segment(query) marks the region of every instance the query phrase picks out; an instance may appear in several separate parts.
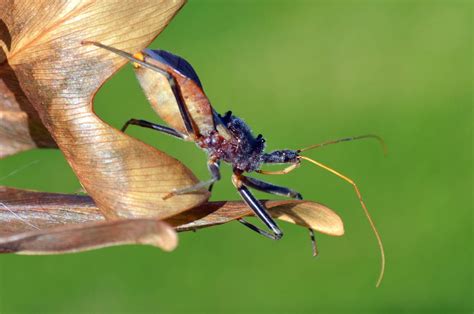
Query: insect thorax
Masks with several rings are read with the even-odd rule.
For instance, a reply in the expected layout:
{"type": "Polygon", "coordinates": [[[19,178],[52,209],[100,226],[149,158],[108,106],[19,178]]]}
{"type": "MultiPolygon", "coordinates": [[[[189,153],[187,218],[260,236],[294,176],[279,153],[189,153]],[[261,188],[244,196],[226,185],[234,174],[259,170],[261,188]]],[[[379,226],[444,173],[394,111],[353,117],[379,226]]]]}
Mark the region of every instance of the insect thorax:
{"type": "Polygon", "coordinates": [[[201,148],[205,149],[210,156],[226,162],[232,165],[234,169],[246,172],[251,172],[259,169],[262,163],[262,158],[265,147],[265,141],[261,135],[254,137],[250,129],[243,120],[232,115],[227,115],[224,117],[220,117],[220,123],[227,128],[231,136],[226,138],[217,131],[212,132],[198,143],[201,148]]]}

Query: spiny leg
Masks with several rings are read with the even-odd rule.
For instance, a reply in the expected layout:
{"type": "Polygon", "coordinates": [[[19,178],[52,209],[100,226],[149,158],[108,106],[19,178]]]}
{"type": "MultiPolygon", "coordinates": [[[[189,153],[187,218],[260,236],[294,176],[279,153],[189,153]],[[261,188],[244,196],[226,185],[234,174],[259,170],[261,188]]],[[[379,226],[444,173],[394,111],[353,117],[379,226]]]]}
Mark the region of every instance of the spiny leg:
{"type": "Polygon", "coordinates": [[[242,224],[254,231],[268,238],[275,240],[279,240],[283,235],[283,233],[276,223],[271,217],[268,213],[264,206],[254,197],[244,184],[245,183],[241,180],[241,176],[234,174],[232,177],[232,181],[234,185],[237,189],[242,198],[247,204],[267,227],[269,228],[271,232],[268,232],[261,229],[244,220],[245,219],[238,219],[242,224]]]}
{"type": "Polygon", "coordinates": [[[208,162],[208,168],[211,174],[211,179],[209,180],[200,182],[195,185],[181,189],[172,191],[163,197],[164,201],[165,200],[176,195],[188,194],[201,191],[207,187],[211,186],[217,181],[221,178],[218,160],[214,159],[210,159],[208,162]]]}
{"type": "Polygon", "coordinates": [[[122,132],[125,132],[129,125],[136,125],[141,127],[148,128],[176,137],[181,139],[185,139],[186,137],[185,135],[178,131],[174,129],[169,127],[156,124],[144,120],[134,119],[129,119],[124,125],[121,129],[122,132]]]}

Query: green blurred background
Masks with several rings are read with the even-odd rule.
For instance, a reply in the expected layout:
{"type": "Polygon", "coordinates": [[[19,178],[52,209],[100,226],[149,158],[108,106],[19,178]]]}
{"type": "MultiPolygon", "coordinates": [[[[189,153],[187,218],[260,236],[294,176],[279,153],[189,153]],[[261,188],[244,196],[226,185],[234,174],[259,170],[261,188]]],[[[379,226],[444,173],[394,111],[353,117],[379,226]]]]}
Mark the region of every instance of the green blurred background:
{"type": "MultiPolygon", "coordinates": [[[[150,47],[166,49],[183,56],[194,65],[215,108],[222,113],[230,109],[266,138],[269,149],[300,148],[310,144],[346,136],[373,133],[384,136],[389,148],[389,155],[384,157],[378,144],[371,140],[341,144],[310,152],[311,156],[334,167],[354,179],[359,185],[383,238],[387,256],[386,276],[380,289],[374,288],[379,269],[379,255],[375,240],[351,186],[334,176],[308,164],[289,175],[269,178],[274,182],[296,188],[308,199],[325,203],[342,215],[347,234],[340,238],[318,235],[320,257],[312,258],[306,229],[281,222],[286,236],[279,242],[270,241],[234,223],[180,236],[180,247],[171,254],[146,246],[117,247],[73,255],[37,257],[0,256],[0,313],[26,312],[111,313],[153,312],[157,313],[210,312],[241,313],[247,312],[296,313],[333,312],[472,312],[472,82],[472,7],[471,2],[440,1],[190,1],[150,47]]],[[[58,150],[24,152],[1,161],[0,177],[33,162],[37,163],[1,180],[0,184],[46,191],[75,193],[81,186],[58,150]]],[[[145,100],[129,65],[106,83],[97,96],[94,109],[105,120],[117,128],[131,117],[159,121],[145,100]]],[[[157,133],[132,127],[129,133],[179,158],[201,178],[207,178],[205,155],[192,144],[181,142],[157,133]]],[[[230,182],[230,168],[224,167],[222,181],[215,186],[212,200],[239,199],[230,182]]]]}

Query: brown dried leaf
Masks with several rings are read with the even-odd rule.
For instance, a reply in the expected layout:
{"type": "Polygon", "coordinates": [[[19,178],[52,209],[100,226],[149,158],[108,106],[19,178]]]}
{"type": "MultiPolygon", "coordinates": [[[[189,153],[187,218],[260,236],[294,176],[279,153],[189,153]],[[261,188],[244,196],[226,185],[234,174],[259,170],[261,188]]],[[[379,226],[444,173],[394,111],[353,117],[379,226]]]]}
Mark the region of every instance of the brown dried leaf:
{"type": "Polygon", "coordinates": [[[165,223],[157,220],[147,219],[127,219],[125,220],[120,220],[71,225],[66,225],[53,228],[23,233],[0,237],[0,253],[15,253],[29,255],[62,254],[67,253],[72,253],[113,246],[128,244],[142,244],[155,246],[167,251],[173,250],[178,245],[178,238],[174,229],[165,223]]]}
{"type": "MultiPolygon", "coordinates": [[[[0,187],[0,231],[0,235],[30,231],[36,228],[45,229],[63,225],[81,224],[101,221],[105,219],[89,196],[83,195],[74,195],[38,192],[0,187]]],[[[341,236],[344,232],[342,221],[338,215],[324,205],[308,201],[301,201],[286,200],[282,201],[265,201],[264,203],[273,217],[313,229],[320,232],[335,236],[341,236]]],[[[227,201],[225,202],[209,202],[175,216],[169,218],[165,221],[179,231],[185,231],[198,229],[226,223],[245,216],[250,216],[254,214],[243,201],[227,201]]]]}
{"type": "MultiPolygon", "coordinates": [[[[24,94],[37,111],[41,119],[66,157],[84,187],[108,218],[169,217],[206,201],[209,193],[176,196],[165,201],[161,198],[173,189],[190,186],[198,182],[197,178],[179,161],[109,126],[93,113],[92,100],[99,87],[124,64],[125,60],[95,47],[80,45],[83,40],[99,41],[133,53],[141,50],[157,36],[183,4],[184,0],[139,1],[88,1],[78,0],[66,1],[52,0],[36,1],[20,0],[16,1],[0,0],[0,20],[5,26],[0,38],[6,58],[4,67],[10,68],[18,87],[9,89],[17,98],[24,94]]],[[[13,81],[4,75],[4,80],[13,81]]]]}
{"type": "MultiPolygon", "coordinates": [[[[42,123],[36,111],[22,91],[15,74],[7,62],[2,62],[0,57],[0,158],[2,158],[23,151],[35,148],[50,148],[57,147],[54,141],[47,130],[42,123]]],[[[0,56],[2,52],[0,49],[0,56]]]]}
{"type": "Polygon", "coordinates": [[[2,158],[16,153],[38,147],[57,147],[54,141],[47,130],[42,123],[35,109],[21,89],[18,79],[6,60],[6,56],[5,51],[9,50],[11,46],[11,39],[7,27],[1,18],[0,20],[0,158],[2,158]]]}
{"type": "Polygon", "coordinates": [[[342,236],[344,233],[343,224],[341,218],[330,209],[322,204],[308,201],[302,201],[296,204],[285,201],[285,203],[272,208],[272,215],[280,220],[308,227],[321,233],[334,236],[342,236]]]}

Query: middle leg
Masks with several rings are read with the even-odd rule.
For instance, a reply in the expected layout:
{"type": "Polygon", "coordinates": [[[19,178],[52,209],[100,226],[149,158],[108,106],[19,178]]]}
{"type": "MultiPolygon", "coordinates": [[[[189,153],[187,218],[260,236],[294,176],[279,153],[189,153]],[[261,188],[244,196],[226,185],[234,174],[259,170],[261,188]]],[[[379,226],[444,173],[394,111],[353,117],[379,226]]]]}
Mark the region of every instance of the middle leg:
{"type": "Polygon", "coordinates": [[[252,224],[248,222],[242,218],[238,220],[241,223],[252,230],[268,238],[275,240],[279,240],[283,235],[283,233],[271,216],[269,214],[263,204],[255,198],[245,185],[242,179],[244,177],[238,174],[234,174],[232,177],[232,181],[234,185],[237,189],[242,198],[253,211],[260,220],[266,225],[270,232],[265,231],[252,224]]]}
{"type": "Polygon", "coordinates": [[[284,187],[271,184],[251,177],[241,176],[241,179],[245,185],[257,190],[271,194],[288,197],[296,199],[301,200],[303,199],[301,194],[294,190],[284,187]]]}

